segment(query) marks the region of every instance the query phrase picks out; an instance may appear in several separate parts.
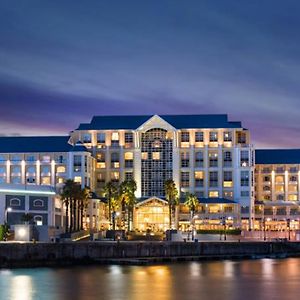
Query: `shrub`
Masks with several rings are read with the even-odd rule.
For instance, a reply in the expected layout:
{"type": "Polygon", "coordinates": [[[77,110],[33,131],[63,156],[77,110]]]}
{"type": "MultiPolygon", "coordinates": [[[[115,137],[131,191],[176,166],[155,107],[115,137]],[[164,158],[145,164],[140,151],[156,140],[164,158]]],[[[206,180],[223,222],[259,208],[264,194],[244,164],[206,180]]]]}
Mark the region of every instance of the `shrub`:
{"type": "Polygon", "coordinates": [[[239,229],[234,229],[218,230],[220,229],[212,230],[206,230],[202,229],[204,230],[197,230],[197,234],[222,234],[226,233],[228,235],[239,235],[241,234],[241,230],[239,229]]]}

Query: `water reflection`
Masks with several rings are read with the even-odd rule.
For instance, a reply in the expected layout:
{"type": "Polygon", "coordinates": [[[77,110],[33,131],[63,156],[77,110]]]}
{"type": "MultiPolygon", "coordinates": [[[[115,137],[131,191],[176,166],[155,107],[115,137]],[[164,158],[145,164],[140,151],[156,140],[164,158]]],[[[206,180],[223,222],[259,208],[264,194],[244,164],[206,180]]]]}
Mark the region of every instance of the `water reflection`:
{"type": "Polygon", "coordinates": [[[107,266],[79,267],[59,269],[37,269],[0,271],[0,299],[22,300],[41,299],[70,299],[74,300],[99,299],[166,300],[175,299],[215,299],[230,300],[241,299],[245,300],[252,299],[297,299],[300,292],[300,259],[273,260],[269,259],[264,260],[195,262],[178,264],[147,266],[107,266]]]}

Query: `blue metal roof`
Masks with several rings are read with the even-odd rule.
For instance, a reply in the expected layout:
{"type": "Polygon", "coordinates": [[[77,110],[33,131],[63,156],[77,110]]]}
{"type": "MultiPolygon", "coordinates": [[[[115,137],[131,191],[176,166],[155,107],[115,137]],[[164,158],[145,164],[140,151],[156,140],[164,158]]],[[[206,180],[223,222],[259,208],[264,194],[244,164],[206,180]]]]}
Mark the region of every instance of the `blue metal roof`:
{"type": "Polygon", "coordinates": [[[260,149],[255,151],[255,163],[258,164],[300,164],[300,149],[260,149]]]}
{"type": "MultiPolygon", "coordinates": [[[[203,115],[161,115],[159,116],[175,128],[179,129],[196,128],[242,128],[241,122],[232,122],[228,121],[228,116],[225,114],[207,114],[203,115]]],[[[128,116],[123,115],[119,116],[94,116],[90,123],[86,123],[80,124],[77,130],[94,130],[123,129],[132,130],[136,129],[152,117],[154,115],[138,115],[128,116]]]]}
{"type": "Polygon", "coordinates": [[[68,143],[69,136],[19,136],[15,137],[0,137],[0,153],[12,153],[43,152],[67,152],[72,150],[73,146],[68,143]]]}

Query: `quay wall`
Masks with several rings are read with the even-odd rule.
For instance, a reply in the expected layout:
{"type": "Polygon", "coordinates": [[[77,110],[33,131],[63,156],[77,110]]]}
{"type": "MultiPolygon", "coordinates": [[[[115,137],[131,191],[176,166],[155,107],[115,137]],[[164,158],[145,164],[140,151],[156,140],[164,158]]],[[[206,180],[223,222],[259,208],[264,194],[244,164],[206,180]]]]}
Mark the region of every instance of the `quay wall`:
{"type": "Polygon", "coordinates": [[[0,268],[21,267],[52,266],[79,264],[104,263],[121,263],[125,261],[147,259],[154,262],[209,259],[240,258],[275,257],[300,256],[300,242],[193,242],[122,242],[81,242],[59,243],[0,243],[0,268]]]}

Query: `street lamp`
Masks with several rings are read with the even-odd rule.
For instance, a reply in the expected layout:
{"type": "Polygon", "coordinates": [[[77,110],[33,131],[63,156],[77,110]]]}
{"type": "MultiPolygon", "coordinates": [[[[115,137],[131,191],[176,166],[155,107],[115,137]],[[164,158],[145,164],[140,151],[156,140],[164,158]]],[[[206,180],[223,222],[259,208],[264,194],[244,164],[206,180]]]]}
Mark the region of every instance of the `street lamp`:
{"type": "Polygon", "coordinates": [[[288,237],[288,240],[290,240],[290,220],[288,217],[287,222],[288,237]]]}
{"type": "Polygon", "coordinates": [[[11,207],[7,207],[5,211],[5,222],[7,225],[8,221],[8,212],[11,212],[12,210],[12,208],[11,207]]]}
{"type": "Polygon", "coordinates": [[[199,218],[198,217],[196,214],[192,219],[192,242],[194,240],[195,232],[195,219],[199,218]]]}

